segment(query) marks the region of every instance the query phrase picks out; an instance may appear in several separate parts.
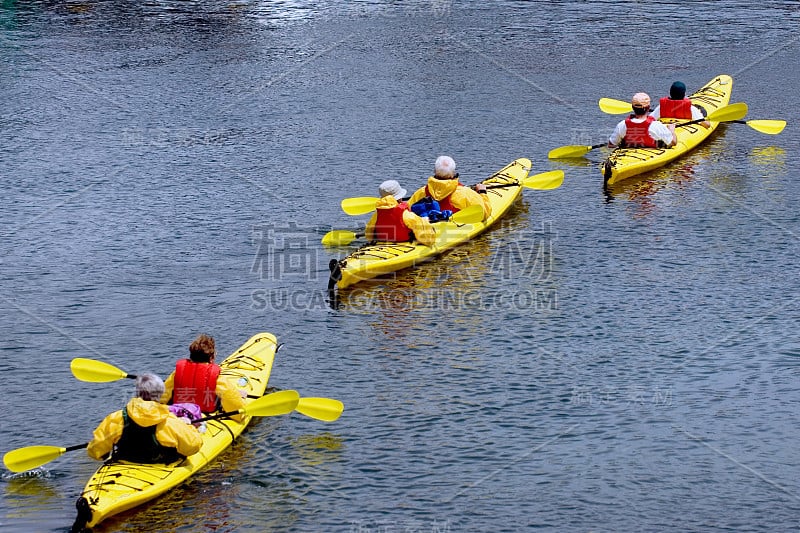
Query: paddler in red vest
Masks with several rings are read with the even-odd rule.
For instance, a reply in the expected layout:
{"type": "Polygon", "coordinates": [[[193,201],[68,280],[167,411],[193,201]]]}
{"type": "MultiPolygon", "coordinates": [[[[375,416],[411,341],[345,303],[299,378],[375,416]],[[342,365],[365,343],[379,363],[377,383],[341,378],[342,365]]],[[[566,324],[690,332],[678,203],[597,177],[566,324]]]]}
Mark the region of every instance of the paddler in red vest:
{"type": "MultiPolygon", "coordinates": [[[[215,342],[213,338],[205,334],[200,334],[189,346],[190,358],[177,361],[176,370],[165,380],[165,391],[160,400],[164,403],[193,403],[199,405],[203,413],[209,413],[220,409],[225,412],[236,411],[245,407],[241,392],[234,382],[220,376],[220,368],[214,361],[216,355],[215,342]]],[[[235,415],[230,418],[237,421],[242,421],[242,415],[235,415]]]]}
{"type": "Polygon", "coordinates": [[[484,184],[477,184],[474,190],[459,183],[455,162],[450,156],[441,156],[436,159],[434,167],[434,175],[428,178],[426,186],[419,189],[412,195],[408,202],[410,206],[429,196],[438,202],[442,211],[448,210],[454,213],[473,205],[481,205],[484,210],[484,221],[491,215],[492,207],[484,184]]]}
{"type": "Polygon", "coordinates": [[[435,240],[435,232],[432,225],[427,221],[409,210],[409,204],[402,200],[408,192],[395,180],[387,180],[379,186],[380,199],[376,204],[376,212],[366,226],[365,235],[368,240],[372,240],[396,242],[406,242],[415,240],[426,246],[432,245],[435,240]]]}
{"type": "MultiPolygon", "coordinates": [[[[650,115],[656,119],[665,118],[670,118],[687,120],[701,120],[705,118],[701,110],[697,107],[693,105],[691,100],[685,97],[686,87],[683,82],[677,81],[670,86],[670,96],[661,98],[658,105],[650,115]]],[[[710,128],[710,122],[704,121],[699,123],[706,128],[710,128]]]]}
{"type": "Polygon", "coordinates": [[[650,107],[650,97],[645,93],[636,93],[633,97],[631,102],[633,114],[618,123],[608,142],[608,146],[612,148],[618,146],[656,148],[671,147],[678,143],[674,124],[666,125],[649,115],[650,107]]]}

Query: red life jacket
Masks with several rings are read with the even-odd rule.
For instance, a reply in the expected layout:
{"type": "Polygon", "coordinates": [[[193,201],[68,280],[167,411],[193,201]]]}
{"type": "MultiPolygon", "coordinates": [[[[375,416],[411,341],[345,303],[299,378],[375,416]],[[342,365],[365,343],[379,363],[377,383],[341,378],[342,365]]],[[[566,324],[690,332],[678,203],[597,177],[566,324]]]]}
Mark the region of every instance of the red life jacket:
{"type": "Polygon", "coordinates": [[[172,399],[173,403],[194,403],[200,406],[201,410],[206,413],[213,412],[218,408],[216,390],[217,379],[220,373],[220,367],[212,363],[197,363],[186,358],[177,362],[175,374],[172,399]]]}
{"type": "Polygon", "coordinates": [[[376,209],[377,216],[373,232],[375,240],[398,242],[404,242],[412,240],[413,234],[405,224],[403,220],[403,214],[408,208],[407,202],[400,202],[395,207],[388,209],[376,209]]]}
{"type": "Polygon", "coordinates": [[[687,98],[680,100],[674,100],[667,97],[660,98],[660,117],[663,118],[688,119],[692,118],[691,100],[687,98]]]}
{"type": "Polygon", "coordinates": [[[658,147],[657,141],[649,135],[649,125],[655,120],[652,116],[648,116],[643,122],[633,122],[630,116],[625,120],[626,128],[626,133],[624,139],[624,145],[627,147],[643,147],[654,148],[658,147]]]}
{"type": "MultiPolygon", "coordinates": [[[[449,195],[441,200],[437,200],[440,206],[440,211],[448,210],[454,213],[459,211],[460,209],[454,206],[451,201],[450,196],[452,195],[449,195]]],[[[430,194],[427,184],[425,190],[425,196],[430,196],[430,194]]],[[[458,186],[464,186],[459,181],[458,186]]]]}

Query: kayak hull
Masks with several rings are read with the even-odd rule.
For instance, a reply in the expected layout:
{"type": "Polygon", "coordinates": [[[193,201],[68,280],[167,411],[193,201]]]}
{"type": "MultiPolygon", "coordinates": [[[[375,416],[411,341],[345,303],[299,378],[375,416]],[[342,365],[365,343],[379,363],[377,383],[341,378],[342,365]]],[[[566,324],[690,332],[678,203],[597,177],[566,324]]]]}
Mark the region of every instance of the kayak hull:
{"type": "MultiPolygon", "coordinates": [[[[198,453],[172,464],[142,464],[123,461],[107,462],[100,467],[88,481],[77,503],[78,517],[76,524],[83,522],[88,527],[93,527],[110,516],[135,507],[159,496],[179,485],[210,462],[229,446],[248,425],[252,417],[246,415],[241,423],[226,419],[207,421],[201,449],[198,453]]],[[[276,337],[269,333],[261,333],[252,337],[235,352],[220,363],[221,375],[237,381],[239,388],[247,392],[249,402],[251,397],[260,398],[265,392],[278,345],[276,337]]]]}
{"type": "Polygon", "coordinates": [[[337,287],[343,289],[359,282],[387,274],[425,262],[477,236],[490,227],[508,211],[521,194],[521,182],[526,178],[531,167],[530,159],[521,158],[514,161],[482,182],[487,185],[487,193],[492,205],[492,215],[486,220],[481,222],[461,225],[449,221],[433,223],[437,233],[437,239],[431,247],[414,242],[375,242],[366,244],[343,259],[330,261],[331,277],[329,288],[337,287]]]}
{"type": "MultiPolygon", "coordinates": [[[[634,176],[659,168],[691,151],[704,141],[715,131],[719,124],[712,122],[710,128],[705,128],[699,124],[695,124],[676,128],[678,139],[676,146],[669,148],[616,148],[600,166],[605,185],[611,185],[634,176]]],[[[689,97],[693,104],[705,111],[706,116],[729,104],[733,81],[729,75],[719,75],[689,97]]],[[[662,122],[679,124],[687,121],[672,119],[663,119],[662,122]]]]}

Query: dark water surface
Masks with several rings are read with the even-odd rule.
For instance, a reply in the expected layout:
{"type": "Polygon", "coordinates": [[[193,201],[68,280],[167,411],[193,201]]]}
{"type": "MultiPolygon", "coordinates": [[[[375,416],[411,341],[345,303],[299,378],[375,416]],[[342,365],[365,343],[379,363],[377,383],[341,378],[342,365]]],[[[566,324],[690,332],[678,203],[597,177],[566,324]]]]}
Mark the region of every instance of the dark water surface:
{"type": "MultiPolygon", "coordinates": [[[[96,531],[599,531],[796,530],[800,524],[797,405],[800,399],[798,236],[800,232],[799,2],[428,2],[115,2],[3,2],[0,11],[0,177],[2,181],[0,265],[1,401],[0,452],[37,443],[65,446],[86,442],[99,419],[129,398],[132,383],[89,384],[74,380],[68,366],[73,357],[95,357],[134,373],[150,370],[166,375],[199,331],[215,335],[221,355],[229,353],[257,331],[273,331],[285,345],[276,358],[271,385],[345,401],[343,418],[330,425],[297,415],[260,420],[214,463],[175,492],[103,523],[96,531]],[[532,159],[535,173],[562,167],[568,178],[557,191],[524,191],[524,201],[485,236],[428,265],[345,292],[336,311],[326,303],[327,262],[349,249],[324,249],[318,240],[330,228],[355,229],[365,222],[340,212],[343,197],[372,195],[387,177],[417,188],[442,152],[454,156],[464,181],[474,182],[520,156],[532,159]],[[560,145],[602,143],[619,118],[600,113],[596,101],[602,96],[625,99],[640,89],[660,97],[677,78],[693,90],[721,72],[734,76],[733,101],[746,101],[753,119],[784,118],[790,123],[780,136],[763,135],[743,124],[723,126],[704,146],[676,163],[604,193],[598,168],[604,148],[576,161],[547,161],[546,152],[560,145]]],[[[1,476],[0,529],[7,531],[67,531],[74,517],[74,501],[97,464],[75,451],[30,474],[1,476]]]]}

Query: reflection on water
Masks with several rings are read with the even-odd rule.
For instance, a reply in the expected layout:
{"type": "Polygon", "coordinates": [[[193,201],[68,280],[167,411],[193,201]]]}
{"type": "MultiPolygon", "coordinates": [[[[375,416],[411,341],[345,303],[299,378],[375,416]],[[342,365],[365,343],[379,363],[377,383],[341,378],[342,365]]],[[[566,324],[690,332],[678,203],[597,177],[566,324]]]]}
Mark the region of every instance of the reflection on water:
{"type": "Polygon", "coordinates": [[[300,435],[291,439],[289,443],[304,465],[309,467],[322,465],[326,463],[339,462],[341,459],[341,452],[343,448],[342,436],[327,432],[322,433],[300,435]]]}
{"type": "Polygon", "coordinates": [[[384,341],[396,345],[398,349],[416,347],[416,335],[410,333],[420,331],[423,342],[426,335],[420,329],[420,325],[427,321],[435,321],[437,315],[450,313],[462,306],[469,305],[469,298],[474,289],[473,283],[480,283],[482,273],[491,268],[491,234],[493,227],[485,234],[419,265],[379,278],[362,282],[342,292],[339,297],[342,311],[367,316],[375,331],[381,332],[384,341]]]}
{"type": "Polygon", "coordinates": [[[768,181],[775,181],[779,178],[786,176],[788,171],[787,164],[787,153],[782,147],[774,146],[766,147],[755,147],[751,150],[748,160],[753,170],[754,175],[762,176],[768,179],[768,181]]]}
{"type": "Polygon", "coordinates": [[[5,483],[5,499],[10,502],[17,500],[24,502],[24,504],[12,506],[12,510],[8,511],[8,518],[20,518],[39,513],[43,510],[55,506],[60,506],[64,497],[60,490],[59,480],[53,478],[49,471],[43,468],[38,468],[27,472],[12,474],[3,473],[3,479],[5,483]]]}
{"type": "MultiPolygon", "coordinates": [[[[625,199],[635,205],[632,216],[639,219],[651,216],[655,211],[675,205],[677,197],[679,203],[683,203],[685,199],[682,194],[692,187],[696,183],[697,177],[707,162],[723,158],[724,142],[710,141],[702,144],[683,157],[672,162],[663,167],[617,183],[610,186],[604,185],[604,192],[607,204],[618,198],[625,199]],[[676,193],[662,199],[658,198],[662,192],[676,193]]],[[[713,136],[724,135],[724,130],[717,130],[713,136]]]]}
{"type": "Polygon", "coordinates": [[[789,166],[787,163],[788,154],[784,148],[777,146],[767,146],[765,147],[754,147],[750,152],[748,160],[750,172],[747,172],[754,178],[760,178],[763,182],[765,186],[775,194],[782,194],[786,189],[782,183],[789,173],[789,166]]]}
{"type": "Polygon", "coordinates": [[[668,188],[678,190],[682,190],[693,181],[695,172],[692,164],[685,164],[675,168],[655,171],[640,178],[633,178],[631,183],[626,186],[627,199],[637,206],[633,214],[633,218],[645,218],[651,215],[658,207],[656,196],[659,191],[668,188]]]}
{"type": "Polygon", "coordinates": [[[292,438],[290,442],[294,445],[305,448],[322,449],[333,451],[340,450],[343,444],[342,441],[341,436],[327,432],[321,433],[301,435],[292,438]]]}
{"type": "Polygon", "coordinates": [[[750,161],[755,165],[763,166],[784,167],[786,163],[786,151],[784,148],[776,146],[771,146],[767,147],[755,147],[751,150],[750,157],[750,161]]]}
{"type": "Polygon", "coordinates": [[[437,339],[451,337],[457,332],[471,333],[491,327],[486,318],[496,314],[545,315],[557,310],[557,292],[552,275],[554,262],[553,246],[556,235],[549,223],[532,221],[538,208],[531,203],[524,201],[518,203],[502,220],[481,236],[430,262],[399,272],[392,278],[367,282],[343,291],[341,298],[345,312],[366,317],[370,343],[386,347],[380,354],[402,363],[411,351],[415,359],[432,359],[457,366],[465,354],[454,352],[454,346],[442,347],[437,339]]]}
{"type": "MultiPolygon", "coordinates": [[[[568,167],[570,169],[580,170],[583,169],[591,169],[597,166],[596,160],[583,157],[566,158],[550,161],[552,169],[568,167]]],[[[597,174],[598,182],[602,182],[602,175],[598,170],[597,174]]],[[[565,173],[568,177],[569,175],[565,169],[565,173]]]]}

